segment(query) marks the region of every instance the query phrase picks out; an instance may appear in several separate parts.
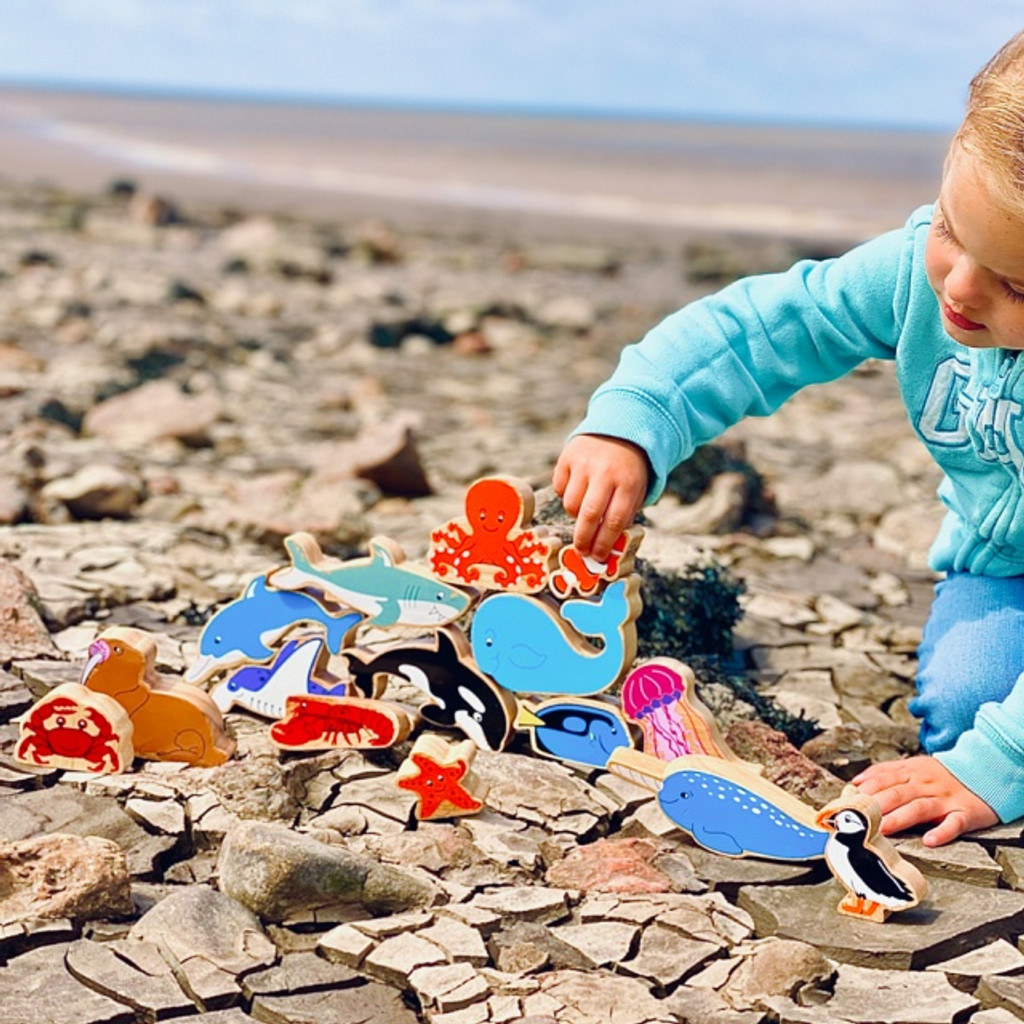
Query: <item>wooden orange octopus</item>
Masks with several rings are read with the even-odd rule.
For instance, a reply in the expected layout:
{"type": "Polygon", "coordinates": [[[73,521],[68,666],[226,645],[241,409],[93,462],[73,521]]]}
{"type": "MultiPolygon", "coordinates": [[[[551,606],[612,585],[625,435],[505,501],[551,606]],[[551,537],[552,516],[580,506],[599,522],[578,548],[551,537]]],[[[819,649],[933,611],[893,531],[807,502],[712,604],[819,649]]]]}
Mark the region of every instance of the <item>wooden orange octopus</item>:
{"type": "Polygon", "coordinates": [[[435,575],[441,578],[452,576],[465,583],[478,583],[489,589],[530,593],[543,589],[546,584],[552,556],[557,547],[557,540],[527,527],[534,515],[533,491],[523,481],[502,477],[487,477],[476,481],[468,488],[465,499],[466,519],[451,521],[431,533],[430,566],[435,575]]]}

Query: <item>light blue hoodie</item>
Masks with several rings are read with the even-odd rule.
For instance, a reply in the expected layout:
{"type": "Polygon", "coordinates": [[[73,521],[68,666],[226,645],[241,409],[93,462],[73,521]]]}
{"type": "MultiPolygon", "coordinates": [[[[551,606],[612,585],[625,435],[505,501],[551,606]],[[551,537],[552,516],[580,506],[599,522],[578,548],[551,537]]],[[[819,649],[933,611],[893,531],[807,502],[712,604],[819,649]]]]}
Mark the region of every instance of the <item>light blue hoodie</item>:
{"type": "MultiPolygon", "coordinates": [[[[905,225],[832,260],[800,262],[785,273],[746,278],[667,317],[640,342],[625,349],[614,375],[593,394],[586,417],[574,433],[602,434],[630,440],[646,450],[654,475],[648,501],[657,499],[672,468],[744,416],[770,414],[801,387],[838,378],[869,357],[895,359],[900,387],[911,423],[945,474],[938,493],[948,511],[928,558],[933,568],[999,576],[1024,575],[1024,358],[1002,349],[967,349],[944,332],[937,301],[927,281],[923,256],[932,214],[931,206],[918,209],[905,225]]],[[[1024,815],[1024,683],[1019,683],[1003,703],[982,705],[975,722],[953,749],[936,756],[970,789],[985,800],[1005,822],[1024,815]]]]}

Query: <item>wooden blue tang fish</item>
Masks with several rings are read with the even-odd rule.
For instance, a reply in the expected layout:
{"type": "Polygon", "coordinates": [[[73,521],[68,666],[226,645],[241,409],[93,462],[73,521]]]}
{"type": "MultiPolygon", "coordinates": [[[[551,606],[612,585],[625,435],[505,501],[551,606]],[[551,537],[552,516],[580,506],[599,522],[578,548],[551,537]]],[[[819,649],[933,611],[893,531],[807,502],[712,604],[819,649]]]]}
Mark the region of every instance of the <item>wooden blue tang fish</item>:
{"type": "Polygon", "coordinates": [[[555,607],[545,600],[521,594],[505,593],[489,596],[479,606],[471,626],[472,652],[478,666],[505,688],[517,693],[544,693],[583,697],[603,691],[617,682],[636,656],[636,619],[640,612],[639,577],[633,574],[608,585],[598,601],[574,599],[555,607]],[[601,638],[604,647],[599,649],[585,641],[580,634],[601,638]]]}

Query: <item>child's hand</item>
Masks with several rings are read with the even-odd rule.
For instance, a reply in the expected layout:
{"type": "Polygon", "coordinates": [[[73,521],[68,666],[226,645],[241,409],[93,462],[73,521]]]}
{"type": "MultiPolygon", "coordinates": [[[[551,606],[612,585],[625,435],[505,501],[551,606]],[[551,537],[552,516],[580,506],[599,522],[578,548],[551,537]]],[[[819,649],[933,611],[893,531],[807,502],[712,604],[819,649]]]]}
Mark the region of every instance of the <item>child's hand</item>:
{"type": "Polygon", "coordinates": [[[878,763],[871,766],[852,780],[859,792],[876,797],[883,813],[881,832],[888,835],[924,822],[939,822],[922,837],[924,846],[940,846],[967,832],[996,824],[999,819],[991,807],[963,785],[936,758],[922,755],[906,759],[878,763]]]}
{"type": "Polygon", "coordinates": [[[573,542],[583,555],[589,555],[600,562],[606,561],[617,538],[631,524],[642,506],[648,490],[649,472],[647,457],[642,449],[628,441],[597,435],[577,435],[568,442],[555,467],[553,478],[554,489],[562,498],[566,511],[577,519],[573,542]]]}

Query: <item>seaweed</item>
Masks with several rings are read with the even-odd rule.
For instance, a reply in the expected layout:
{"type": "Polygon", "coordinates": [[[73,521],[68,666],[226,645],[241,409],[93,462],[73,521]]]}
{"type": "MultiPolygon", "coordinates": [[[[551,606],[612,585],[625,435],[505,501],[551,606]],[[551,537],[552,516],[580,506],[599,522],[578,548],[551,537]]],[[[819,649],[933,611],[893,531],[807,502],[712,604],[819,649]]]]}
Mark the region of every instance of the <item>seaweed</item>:
{"type": "Polygon", "coordinates": [[[728,687],[739,700],[751,706],[761,721],[784,734],[797,747],[822,731],[814,720],[794,716],[757,691],[744,675],[742,665],[736,665],[732,629],[743,615],[739,600],[746,585],[713,559],[703,565],[690,566],[679,573],[663,573],[646,561],[637,559],[637,570],[640,574],[643,610],[637,621],[639,657],[671,657],[687,662],[696,674],[699,694],[702,686],[717,683],[728,687]]]}

